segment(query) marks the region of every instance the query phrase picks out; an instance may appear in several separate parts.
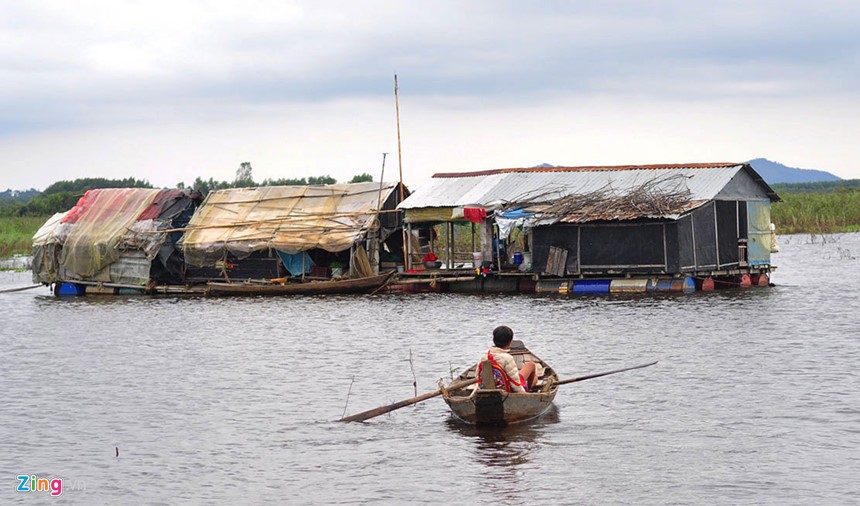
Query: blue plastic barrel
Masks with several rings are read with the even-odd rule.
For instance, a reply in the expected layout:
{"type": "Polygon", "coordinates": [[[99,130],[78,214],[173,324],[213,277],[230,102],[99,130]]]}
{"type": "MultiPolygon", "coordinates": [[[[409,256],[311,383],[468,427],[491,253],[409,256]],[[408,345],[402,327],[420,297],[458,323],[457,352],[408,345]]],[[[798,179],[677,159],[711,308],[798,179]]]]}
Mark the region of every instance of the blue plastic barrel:
{"type": "Polygon", "coordinates": [[[513,264],[518,265],[522,264],[523,260],[523,256],[522,252],[515,252],[513,258],[513,264]]]}
{"type": "Polygon", "coordinates": [[[578,294],[608,294],[610,290],[611,280],[607,279],[576,279],[573,283],[573,293],[578,294]]]}
{"type": "Polygon", "coordinates": [[[57,288],[55,292],[57,296],[70,296],[85,295],[86,291],[86,285],[64,282],[57,288]]]}

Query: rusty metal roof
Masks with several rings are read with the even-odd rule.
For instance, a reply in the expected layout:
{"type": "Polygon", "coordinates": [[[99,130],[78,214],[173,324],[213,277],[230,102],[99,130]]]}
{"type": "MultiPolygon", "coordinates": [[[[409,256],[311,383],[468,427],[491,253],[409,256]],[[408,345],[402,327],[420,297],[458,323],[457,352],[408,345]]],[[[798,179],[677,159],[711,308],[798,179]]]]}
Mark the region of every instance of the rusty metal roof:
{"type": "Polygon", "coordinates": [[[623,195],[646,183],[656,181],[661,189],[667,191],[689,191],[690,201],[702,203],[713,199],[740,171],[744,171],[759,184],[772,200],[779,200],[778,196],[747,163],[693,163],[684,164],[527,168],[496,169],[473,172],[445,173],[435,174],[431,180],[419,188],[398,207],[404,209],[440,207],[478,206],[495,209],[519,202],[547,202],[570,195],[586,194],[607,189],[618,195],[623,195]]]}

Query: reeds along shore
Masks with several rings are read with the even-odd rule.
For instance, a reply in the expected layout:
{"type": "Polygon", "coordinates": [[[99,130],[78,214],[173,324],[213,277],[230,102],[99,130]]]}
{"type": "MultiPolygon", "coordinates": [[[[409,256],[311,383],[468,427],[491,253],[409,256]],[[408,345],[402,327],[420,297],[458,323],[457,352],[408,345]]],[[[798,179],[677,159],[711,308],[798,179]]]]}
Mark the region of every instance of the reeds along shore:
{"type": "Polygon", "coordinates": [[[16,254],[30,254],[32,251],[32,238],[35,233],[48,218],[47,216],[7,217],[0,217],[0,258],[6,258],[16,254]]]}
{"type": "Polygon", "coordinates": [[[772,207],[772,220],[776,226],[776,233],[781,234],[808,233],[831,233],[860,231],[860,189],[848,188],[828,193],[780,193],[782,201],[775,203],[772,207]]]}
{"type": "MultiPolygon", "coordinates": [[[[811,233],[832,233],[860,231],[860,189],[847,188],[827,193],[780,193],[782,201],[774,204],[772,208],[772,218],[778,234],[811,233]]],[[[47,220],[48,216],[36,216],[16,217],[6,216],[0,218],[0,258],[5,258],[17,254],[29,254],[32,249],[32,237],[42,224],[47,220]]]]}

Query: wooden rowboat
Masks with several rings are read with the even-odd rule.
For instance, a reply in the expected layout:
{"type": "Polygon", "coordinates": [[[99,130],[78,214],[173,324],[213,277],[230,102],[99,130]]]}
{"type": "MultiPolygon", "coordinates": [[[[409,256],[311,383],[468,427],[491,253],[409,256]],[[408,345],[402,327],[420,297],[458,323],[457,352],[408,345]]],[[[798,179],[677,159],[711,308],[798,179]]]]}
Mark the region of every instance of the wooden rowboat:
{"type": "Polygon", "coordinates": [[[370,293],[383,286],[396,273],[392,271],[380,275],[361,278],[338,280],[312,281],[301,283],[270,284],[239,282],[234,283],[214,282],[207,283],[207,294],[212,295],[300,295],[335,294],[370,293]]]}
{"type": "MultiPolygon", "coordinates": [[[[454,390],[442,389],[443,397],[455,416],[466,423],[478,425],[508,425],[522,422],[538,417],[550,408],[557,392],[559,379],[557,373],[542,360],[527,349],[522,342],[514,340],[509,351],[520,369],[526,361],[538,362],[538,380],[529,393],[517,393],[494,389],[479,389],[476,384],[454,390]]],[[[457,378],[458,382],[473,380],[477,377],[477,363],[457,378]]]]}

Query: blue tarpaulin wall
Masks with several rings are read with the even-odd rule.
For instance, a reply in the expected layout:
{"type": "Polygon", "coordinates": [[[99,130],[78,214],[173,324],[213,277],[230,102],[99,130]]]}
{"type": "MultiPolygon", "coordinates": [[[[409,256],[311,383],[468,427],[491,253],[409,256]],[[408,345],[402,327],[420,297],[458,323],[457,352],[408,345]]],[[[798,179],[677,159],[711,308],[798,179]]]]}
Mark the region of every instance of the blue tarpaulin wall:
{"type": "Polygon", "coordinates": [[[304,274],[310,273],[311,269],[315,264],[309,255],[305,252],[294,254],[289,254],[278,250],[277,252],[283,264],[292,276],[300,276],[304,274]]]}

